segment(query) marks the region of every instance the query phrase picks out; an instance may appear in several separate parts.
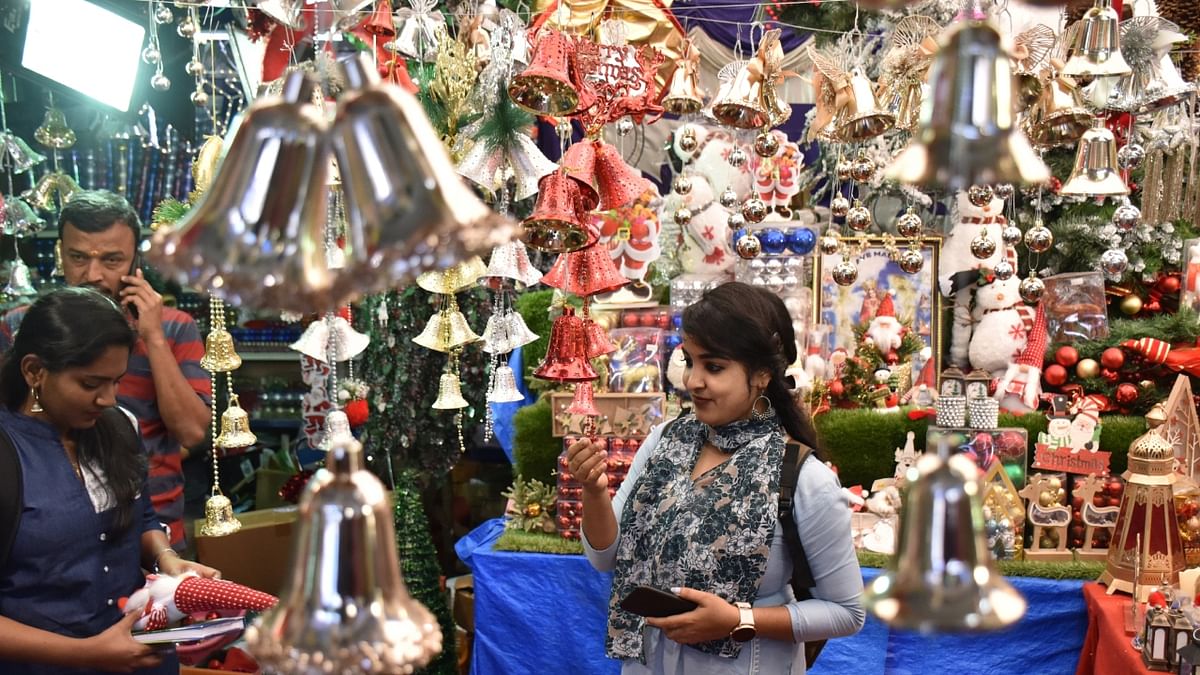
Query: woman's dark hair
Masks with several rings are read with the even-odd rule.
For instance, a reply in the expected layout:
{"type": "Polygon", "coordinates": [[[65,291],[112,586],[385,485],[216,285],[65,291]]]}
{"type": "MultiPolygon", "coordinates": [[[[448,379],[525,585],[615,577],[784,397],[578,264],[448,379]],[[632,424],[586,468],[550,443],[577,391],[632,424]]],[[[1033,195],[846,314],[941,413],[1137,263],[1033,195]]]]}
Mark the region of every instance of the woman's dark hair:
{"type": "Polygon", "coordinates": [[[710,352],[740,363],[752,374],[764,369],[771,374],[765,393],[779,417],[783,427],[792,438],[818,450],[816,434],[810,419],[793,398],[787,383],[786,370],[797,358],[798,354],[792,320],[782,300],[766,290],[738,282],[731,282],[719,286],[705,293],[701,299],[684,310],[682,318],[682,331],[710,352]]]}
{"type": "MultiPolygon", "coordinates": [[[[86,288],[63,288],[42,296],[27,310],[0,369],[0,404],[17,411],[29,396],[29,387],[21,372],[21,361],[28,355],[35,355],[47,371],[53,373],[94,363],[108,348],[115,346],[132,350],[137,338],[122,312],[112,300],[97,292],[86,288]]],[[[140,444],[130,447],[116,441],[123,437],[113,425],[130,423],[122,416],[104,415],[93,428],[75,431],[78,457],[81,464],[100,467],[107,480],[107,489],[117,508],[116,528],[123,531],[132,521],[133,507],[145,477],[146,463],[140,444]]]]}

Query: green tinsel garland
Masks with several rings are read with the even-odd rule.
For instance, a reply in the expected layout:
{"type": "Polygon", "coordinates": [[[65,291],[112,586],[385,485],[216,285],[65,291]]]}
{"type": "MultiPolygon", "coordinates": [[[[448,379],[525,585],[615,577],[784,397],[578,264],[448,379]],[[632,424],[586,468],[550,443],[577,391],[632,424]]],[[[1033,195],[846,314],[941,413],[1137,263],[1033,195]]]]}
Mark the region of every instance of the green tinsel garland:
{"type": "Polygon", "coordinates": [[[180,220],[188,213],[191,208],[189,204],[180,201],[173,197],[167,197],[158,203],[153,209],[151,221],[156,227],[169,226],[173,225],[180,220]]]}

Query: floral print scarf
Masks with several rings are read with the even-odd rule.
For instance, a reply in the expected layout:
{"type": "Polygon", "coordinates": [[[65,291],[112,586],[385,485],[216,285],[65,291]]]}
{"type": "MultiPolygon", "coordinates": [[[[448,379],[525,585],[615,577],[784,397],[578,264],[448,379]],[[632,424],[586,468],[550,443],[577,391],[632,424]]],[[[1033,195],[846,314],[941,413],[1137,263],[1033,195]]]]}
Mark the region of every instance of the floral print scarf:
{"type": "MultiPolygon", "coordinates": [[[[617,605],[637,584],[659,588],[688,587],[713,593],[730,602],[754,602],[765,570],[777,519],[779,470],[786,442],[777,418],[740,420],[714,429],[687,414],[668,425],[620,515],[620,528],[609,613],[607,653],[614,658],[636,658],[644,662],[643,638],[644,618],[623,610],[617,605]],[[705,440],[732,456],[692,481],[691,474],[705,440]]],[[[743,644],[726,638],[693,645],[696,650],[726,658],[737,658],[743,644]]]]}

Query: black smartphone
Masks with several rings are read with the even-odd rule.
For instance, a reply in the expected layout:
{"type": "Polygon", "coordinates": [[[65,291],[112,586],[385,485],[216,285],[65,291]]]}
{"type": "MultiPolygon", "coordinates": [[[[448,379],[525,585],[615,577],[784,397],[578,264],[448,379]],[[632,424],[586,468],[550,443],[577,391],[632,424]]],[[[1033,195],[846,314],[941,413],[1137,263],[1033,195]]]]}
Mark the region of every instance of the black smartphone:
{"type": "Polygon", "coordinates": [[[672,616],[692,611],[698,607],[697,603],[683,598],[673,593],[649,586],[638,585],[618,604],[622,609],[641,616],[658,618],[672,616]]]}
{"type": "MultiPolygon", "coordinates": [[[[136,271],[141,268],[142,259],[141,258],[140,252],[135,251],[128,273],[128,276],[136,276],[136,271]]],[[[130,303],[125,306],[130,314],[135,320],[138,319],[138,310],[136,304],[130,303]]],[[[124,290],[129,284],[122,284],[120,290],[124,290]]]]}

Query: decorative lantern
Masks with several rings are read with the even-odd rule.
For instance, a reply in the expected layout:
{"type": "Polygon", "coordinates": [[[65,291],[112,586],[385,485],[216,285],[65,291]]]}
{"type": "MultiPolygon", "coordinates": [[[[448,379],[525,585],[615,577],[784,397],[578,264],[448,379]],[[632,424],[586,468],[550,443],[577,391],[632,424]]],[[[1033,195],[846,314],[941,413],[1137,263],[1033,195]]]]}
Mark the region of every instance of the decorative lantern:
{"type": "Polygon", "coordinates": [[[1174,667],[1180,665],[1180,656],[1182,652],[1191,642],[1193,628],[1190,620],[1176,604],[1169,612],[1169,617],[1171,621],[1171,626],[1170,659],[1170,665],[1174,667]]]}
{"type": "Polygon", "coordinates": [[[1144,665],[1151,670],[1167,671],[1169,663],[1169,653],[1171,649],[1171,623],[1166,610],[1158,607],[1151,607],[1147,610],[1142,641],[1141,654],[1144,665]]]}
{"type": "Polygon", "coordinates": [[[965,394],[968,400],[978,398],[989,398],[989,387],[992,378],[990,372],[978,369],[974,369],[965,378],[965,394]]]}
{"type": "Polygon", "coordinates": [[[952,365],[941,372],[940,383],[940,396],[962,396],[965,392],[965,375],[962,370],[952,365]]]}
{"type": "Polygon", "coordinates": [[[1118,591],[1132,593],[1136,585],[1140,592],[1134,602],[1142,601],[1152,587],[1159,582],[1176,584],[1185,561],[1176,517],[1174,513],[1172,487],[1177,477],[1173,469],[1174,455],[1172,443],[1152,429],[1134,441],[1128,453],[1128,470],[1122,475],[1126,482],[1116,523],[1114,538],[1110,544],[1105,571],[1098,581],[1108,585],[1108,594],[1118,591]],[[1136,559],[1141,558],[1140,570],[1135,572],[1136,559]]]}
{"type": "Polygon", "coordinates": [[[1178,671],[1179,675],[1200,675],[1200,647],[1194,642],[1190,642],[1185,646],[1178,650],[1178,671]]]}

